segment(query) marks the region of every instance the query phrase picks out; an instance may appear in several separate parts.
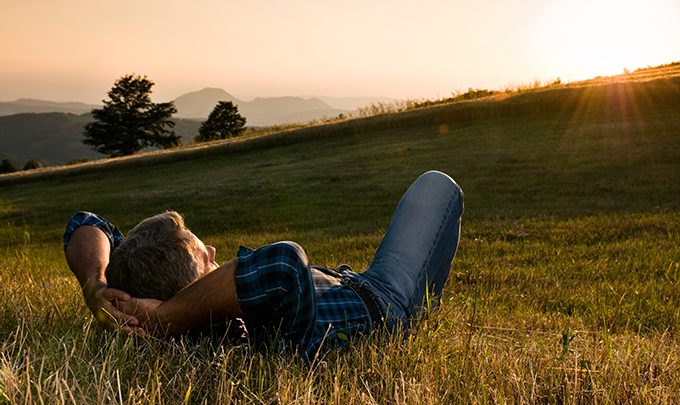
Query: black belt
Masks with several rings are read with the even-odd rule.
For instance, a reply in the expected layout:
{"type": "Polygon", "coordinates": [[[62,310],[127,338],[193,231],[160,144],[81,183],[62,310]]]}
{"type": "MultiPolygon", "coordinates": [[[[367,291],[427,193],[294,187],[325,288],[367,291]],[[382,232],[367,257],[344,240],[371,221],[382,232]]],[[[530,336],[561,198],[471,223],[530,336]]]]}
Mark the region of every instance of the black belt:
{"type": "Polygon", "coordinates": [[[353,272],[350,266],[342,263],[336,270],[325,266],[311,266],[314,268],[326,274],[340,279],[342,283],[347,286],[358,295],[365,305],[368,311],[373,330],[383,330],[385,323],[385,319],[376,296],[372,291],[364,287],[365,282],[359,282],[348,276],[343,274],[346,272],[353,272]]]}
{"type": "Polygon", "coordinates": [[[373,330],[382,330],[384,327],[384,317],[380,308],[380,306],[376,297],[373,293],[362,285],[348,278],[344,277],[342,282],[346,285],[358,295],[367,307],[370,318],[371,318],[373,330]]]}

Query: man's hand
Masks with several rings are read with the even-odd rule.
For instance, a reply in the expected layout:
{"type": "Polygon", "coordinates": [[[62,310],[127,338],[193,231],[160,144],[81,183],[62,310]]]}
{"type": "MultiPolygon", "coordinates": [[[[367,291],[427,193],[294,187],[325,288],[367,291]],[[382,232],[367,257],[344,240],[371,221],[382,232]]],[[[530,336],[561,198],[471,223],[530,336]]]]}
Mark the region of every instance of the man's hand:
{"type": "Polygon", "coordinates": [[[147,332],[155,332],[155,329],[163,326],[158,323],[156,309],[164,302],[159,300],[150,298],[143,298],[129,297],[129,299],[116,301],[117,310],[126,316],[139,321],[137,329],[142,329],[147,332]]]}
{"type": "Polygon", "coordinates": [[[118,309],[117,305],[124,302],[128,302],[133,298],[128,294],[118,289],[108,288],[104,283],[97,283],[88,281],[83,288],[83,293],[85,301],[88,307],[92,312],[99,323],[109,328],[119,328],[127,333],[143,333],[143,329],[139,327],[140,323],[138,319],[134,316],[123,312],[118,309]]]}

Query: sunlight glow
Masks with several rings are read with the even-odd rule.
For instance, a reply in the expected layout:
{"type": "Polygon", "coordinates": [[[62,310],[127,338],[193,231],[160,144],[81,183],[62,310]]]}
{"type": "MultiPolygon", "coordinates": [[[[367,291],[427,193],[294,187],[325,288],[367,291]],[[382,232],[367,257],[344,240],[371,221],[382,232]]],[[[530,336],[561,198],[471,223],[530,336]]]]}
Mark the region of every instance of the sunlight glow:
{"type": "Polygon", "coordinates": [[[542,54],[551,56],[550,61],[545,62],[548,71],[570,71],[575,76],[567,79],[582,79],[598,75],[621,74],[624,68],[631,69],[668,61],[667,41],[673,41],[673,34],[667,31],[672,24],[671,20],[680,15],[680,7],[672,1],[664,1],[656,2],[652,5],[643,0],[602,0],[590,1],[579,0],[555,2],[547,9],[537,28],[538,51],[542,54]]]}
{"type": "Polygon", "coordinates": [[[5,39],[0,52],[0,101],[29,98],[98,103],[116,78],[128,73],[145,73],[155,81],[154,98],[162,102],[205,87],[220,87],[241,98],[305,95],[412,98],[438,98],[471,88],[501,89],[538,81],[548,82],[559,77],[564,82],[622,73],[624,68],[654,66],[680,60],[680,0],[494,0],[474,1],[426,0],[422,2],[383,0],[300,0],[293,2],[203,0],[199,2],[156,0],[123,0],[93,3],[85,0],[41,1],[4,1],[0,17],[0,36],[5,39]]]}

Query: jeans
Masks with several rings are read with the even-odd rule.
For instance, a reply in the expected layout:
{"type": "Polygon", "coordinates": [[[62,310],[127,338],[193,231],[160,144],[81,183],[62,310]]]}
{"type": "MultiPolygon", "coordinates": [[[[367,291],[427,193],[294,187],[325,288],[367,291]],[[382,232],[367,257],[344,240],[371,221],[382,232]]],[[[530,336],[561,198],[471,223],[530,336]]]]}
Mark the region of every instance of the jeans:
{"type": "Polygon", "coordinates": [[[449,274],[451,264],[459,243],[461,217],[463,210],[463,192],[451,177],[438,171],[430,171],[421,175],[407,190],[398,204],[386,233],[376,252],[374,258],[366,271],[352,276],[372,291],[377,298],[385,316],[387,329],[396,329],[407,330],[426,304],[432,303],[431,307],[436,307],[449,274]]]}

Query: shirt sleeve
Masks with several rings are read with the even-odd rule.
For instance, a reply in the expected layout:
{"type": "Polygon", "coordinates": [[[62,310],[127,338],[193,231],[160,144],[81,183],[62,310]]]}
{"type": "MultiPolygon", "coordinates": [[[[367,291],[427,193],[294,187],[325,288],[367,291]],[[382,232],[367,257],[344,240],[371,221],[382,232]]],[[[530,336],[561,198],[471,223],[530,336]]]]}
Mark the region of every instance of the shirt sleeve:
{"type": "Polygon", "coordinates": [[[237,254],[239,260],[235,276],[236,289],[240,307],[244,314],[244,320],[250,336],[257,343],[265,343],[273,337],[277,338],[277,349],[281,349],[289,345],[304,352],[305,345],[311,339],[316,315],[316,300],[313,281],[306,254],[297,243],[286,241],[266,245],[254,250],[242,246],[237,254]]]}
{"type": "Polygon", "coordinates": [[[74,231],[81,226],[92,226],[101,230],[108,238],[112,250],[118,247],[124,240],[124,236],[117,228],[104,218],[90,212],[85,211],[81,211],[72,215],[67,225],[63,238],[64,250],[66,250],[74,231]]]}

